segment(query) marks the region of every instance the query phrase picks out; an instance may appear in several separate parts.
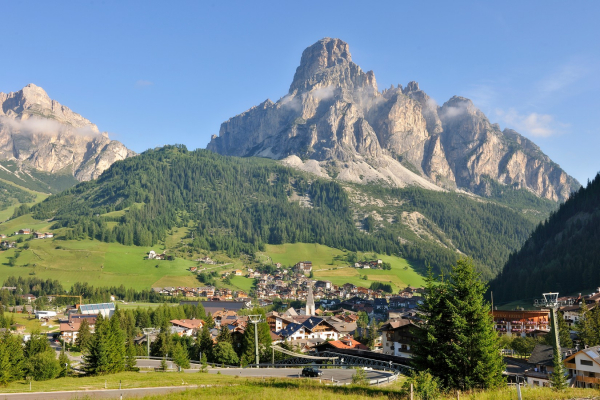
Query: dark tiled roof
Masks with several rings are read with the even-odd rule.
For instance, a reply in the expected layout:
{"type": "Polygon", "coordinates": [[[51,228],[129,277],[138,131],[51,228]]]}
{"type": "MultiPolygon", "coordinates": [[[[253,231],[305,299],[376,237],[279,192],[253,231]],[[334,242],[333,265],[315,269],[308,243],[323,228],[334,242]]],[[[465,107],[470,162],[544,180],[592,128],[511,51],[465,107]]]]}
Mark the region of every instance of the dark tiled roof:
{"type": "Polygon", "coordinates": [[[553,347],[549,345],[537,344],[534,348],[528,360],[529,364],[553,365],[553,347]]]}

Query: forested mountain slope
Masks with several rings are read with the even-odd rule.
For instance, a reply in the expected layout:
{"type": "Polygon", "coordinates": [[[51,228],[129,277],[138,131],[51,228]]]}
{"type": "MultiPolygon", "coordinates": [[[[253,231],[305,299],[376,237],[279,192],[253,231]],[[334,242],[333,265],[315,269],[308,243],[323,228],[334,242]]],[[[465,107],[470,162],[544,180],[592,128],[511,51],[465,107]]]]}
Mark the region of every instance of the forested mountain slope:
{"type": "Polygon", "coordinates": [[[221,156],[206,150],[189,151],[183,146],[167,146],[115,163],[96,180],[82,183],[60,194],[52,196],[31,209],[36,219],[53,219],[56,227],[68,227],[66,238],[90,237],[109,242],[115,241],[127,245],[149,246],[165,239],[169,229],[175,226],[193,226],[193,248],[224,252],[234,257],[242,253],[251,254],[269,244],[300,242],[318,243],[354,251],[371,251],[379,253],[399,254],[421,265],[429,263],[438,270],[447,269],[462,253],[473,257],[486,278],[493,277],[508,255],[520,246],[535,225],[526,215],[506,207],[455,193],[442,193],[416,188],[396,189],[365,186],[349,187],[286,167],[272,160],[221,156]]]}
{"type": "Polygon", "coordinates": [[[557,291],[563,294],[568,294],[597,287],[600,283],[600,174],[593,181],[575,193],[555,212],[543,223],[538,226],[519,251],[511,255],[502,272],[491,284],[495,299],[499,301],[511,301],[517,299],[539,297],[541,293],[557,291]]]}

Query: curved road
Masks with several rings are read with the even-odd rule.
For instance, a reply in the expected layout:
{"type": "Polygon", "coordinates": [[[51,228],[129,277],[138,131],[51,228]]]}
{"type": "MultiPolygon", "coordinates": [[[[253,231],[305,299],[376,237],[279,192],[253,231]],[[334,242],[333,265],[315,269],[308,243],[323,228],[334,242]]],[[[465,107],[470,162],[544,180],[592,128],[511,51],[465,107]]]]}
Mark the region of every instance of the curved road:
{"type": "MultiPolygon", "coordinates": [[[[126,389],[108,389],[77,391],[33,392],[0,394],[0,400],[8,399],[33,400],[51,400],[56,399],[65,400],[78,399],[84,397],[117,399],[121,397],[126,398],[139,397],[147,395],[166,394],[173,392],[206,387],[203,385],[191,385],[187,386],[158,387],[126,389]]],[[[301,375],[302,368],[263,368],[259,369],[241,368],[210,368],[209,373],[215,374],[219,372],[225,375],[237,375],[245,377],[264,377],[297,378],[301,375]]],[[[354,369],[324,369],[321,377],[312,379],[320,379],[324,382],[329,381],[333,378],[334,382],[343,384],[351,382],[354,369]]],[[[390,378],[393,373],[373,370],[367,370],[367,380],[390,378]]],[[[154,360],[138,360],[138,367],[158,367],[161,362],[154,360]]],[[[197,372],[197,369],[189,369],[184,372],[197,372]]]]}

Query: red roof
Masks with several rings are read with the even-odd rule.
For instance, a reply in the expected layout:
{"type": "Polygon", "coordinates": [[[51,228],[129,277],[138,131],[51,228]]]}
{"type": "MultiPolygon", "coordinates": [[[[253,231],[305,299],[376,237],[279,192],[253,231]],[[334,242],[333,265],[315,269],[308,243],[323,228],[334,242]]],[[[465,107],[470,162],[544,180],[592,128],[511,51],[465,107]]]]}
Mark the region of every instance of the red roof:
{"type": "Polygon", "coordinates": [[[351,340],[347,340],[341,341],[339,340],[326,342],[330,345],[336,348],[341,349],[354,349],[369,350],[369,348],[361,343],[353,339],[351,340]]]}
{"type": "Polygon", "coordinates": [[[183,319],[185,320],[171,320],[170,322],[174,325],[180,326],[189,329],[198,329],[202,327],[203,321],[199,319],[195,319],[189,320],[183,319]]]}

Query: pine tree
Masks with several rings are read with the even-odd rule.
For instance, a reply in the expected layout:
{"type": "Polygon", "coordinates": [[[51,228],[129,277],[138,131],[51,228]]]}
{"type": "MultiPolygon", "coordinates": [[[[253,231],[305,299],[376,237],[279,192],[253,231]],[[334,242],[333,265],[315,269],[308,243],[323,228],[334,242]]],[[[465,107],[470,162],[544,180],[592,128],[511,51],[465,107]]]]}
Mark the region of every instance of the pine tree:
{"type": "MultiPolygon", "coordinates": [[[[579,314],[579,318],[575,325],[575,329],[577,332],[582,345],[590,347],[596,346],[600,344],[600,313],[596,307],[590,311],[584,300],[580,306],[579,314]]],[[[561,339],[562,341],[562,334],[561,339]]]]}
{"type": "Polygon", "coordinates": [[[483,298],[486,289],[470,260],[460,259],[453,268],[448,281],[436,283],[430,272],[426,282],[427,286],[424,302],[421,308],[425,321],[419,325],[421,332],[417,332],[418,337],[414,349],[414,364],[420,369],[428,370],[433,376],[439,378],[445,387],[466,390],[474,388],[492,388],[504,384],[503,376],[504,366],[500,350],[499,339],[494,329],[489,304],[483,298]]]}
{"type": "Polygon", "coordinates": [[[87,318],[83,318],[79,328],[77,337],[75,343],[76,345],[82,353],[85,353],[87,350],[92,337],[92,335],[87,318]]]}
{"type": "Polygon", "coordinates": [[[125,366],[125,370],[130,371],[137,371],[138,369],[136,366],[137,362],[136,355],[136,351],[135,346],[132,339],[130,338],[127,343],[126,349],[125,366]]]}
{"type": "Polygon", "coordinates": [[[160,327],[160,332],[157,337],[155,341],[151,344],[151,355],[159,357],[165,357],[170,354],[173,346],[173,342],[169,327],[166,318],[163,318],[162,321],[163,321],[160,327]]]}
{"type": "Polygon", "coordinates": [[[120,313],[117,309],[110,319],[108,329],[106,332],[106,340],[108,348],[108,368],[107,372],[112,373],[117,373],[125,370],[125,355],[126,351],[125,346],[125,336],[120,326],[120,313]]]}
{"type": "Polygon", "coordinates": [[[564,390],[567,386],[567,380],[565,376],[565,367],[563,363],[561,354],[557,350],[554,345],[554,350],[553,363],[554,369],[550,377],[550,382],[554,390],[564,390]]]}
{"type": "Polygon", "coordinates": [[[211,313],[209,312],[206,317],[205,325],[210,329],[214,327],[215,325],[215,323],[211,313]]]}
{"type": "MultiPolygon", "coordinates": [[[[413,334],[416,338],[416,342],[413,348],[413,354],[412,363],[416,370],[430,371],[435,376],[439,376],[443,374],[443,370],[448,367],[448,360],[445,356],[448,349],[446,348],[449,344],[451,340],[451,333],[446,327],[447,323],[452,317],[446,304],[448,290],[445,284],[434,277],[431,267],[428,265],[428,273],[425,279],[425,294],[423,297],[423,302],[418,308],[422,314],[422,318],[416,322],[413,330],[413,334]]],[[[447,382],[443,381],[446,387],[447,382]]]]}
{"type": "Polygon", "coordinates": [[[370,326],[368,330],[367,345],[372,351],[375,347],[377,335],[377,325],[375,321],[375,319],[373,319],[370,326]]]}
{"type": "Polygon", "coordinates": [[[93,375],[100,375],[109,373],[109,345],[107,342],[107,331],[109,328],[109,321],[105,321],[101,314],[99,314],[96,320],[95,327],[95,332],[92,336],[87,350],[84,354],[84,369],[86,373],[93,375]]]}
{"type": "Polygon", "coordinates": [[[229,329],[226,325],[222,325],[218,335],[216,339],[217,342],[227,342],[231,343],[233,342],[231,333],[229,329]]]}
{"type": "Polygon", "coordinates": [[[204,324],[201,331],[200,338],[196,341],[197,349],[197,354],[202,353],[202,356],[206,356],[209,360],[213,357],[211,352],[213,347],[213,343],[208,326],[208,325],[204,324]]]}
{"type": "Polygon", "coordinates": [[[60,369],[59,377],[65,377],[70,375],[71,373],[71,364],[70,360],[66,354],[62,350],[61,352],[58,360],[60,365],[61,371],[60,369]]]}
{"type": "Polygon", "coordinates": [[[204,373],[208,372],[208,364],[207,357],[205,353],[203,353],[200,359],[201,367],[199,372],[204,373]]]}
{"type": "Polygon", "coordinates": [[[173,351],[172,358],[175,364],[181,369],[185,369],[190,367],[190,362],[188,354],[179,342],[174,346],[173,351]]]}
{"type": "Polygon", "coordinates": [[[8,350],[1,342],[0,345],[0,386],[7,386],[9,382],[11,382],[14,378],[12,374],[12,370],[8,350]]]}

